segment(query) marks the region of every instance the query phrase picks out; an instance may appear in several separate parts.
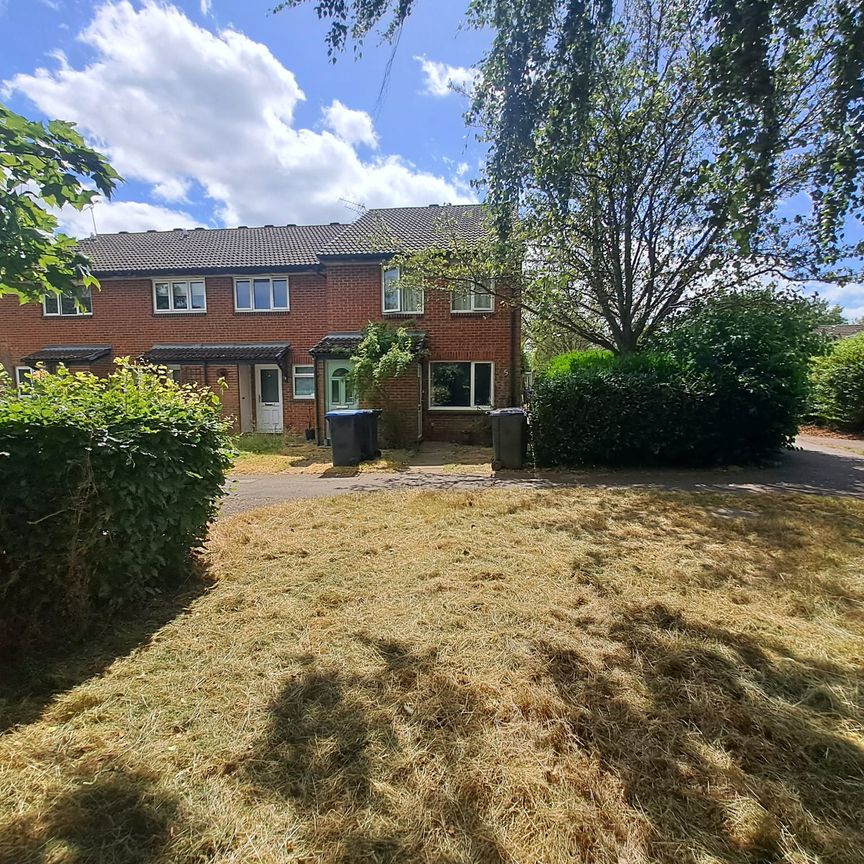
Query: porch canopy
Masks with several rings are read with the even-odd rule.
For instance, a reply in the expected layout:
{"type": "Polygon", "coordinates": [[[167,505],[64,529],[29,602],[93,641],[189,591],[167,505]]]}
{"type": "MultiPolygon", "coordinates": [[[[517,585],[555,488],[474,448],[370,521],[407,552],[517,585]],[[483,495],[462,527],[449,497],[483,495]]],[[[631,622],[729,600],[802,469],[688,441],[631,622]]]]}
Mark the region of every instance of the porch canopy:
{"type": "Polygon", "coordinates": [[[101,359],[110,354],[112,349],[112,345],[50,345],[21,358],[21,362],[29,366],[34,366],[40,362],[49,364],[62,363],[71,363],[80,364],[91,363],[101,359]]]}
{"type": "Polygon", "coordinates": [[[287,375],[287,360],[291,347],[289,343],[263,343],[241,344],[165,344],[155,345],[142,356],[144,360],[158,365],[173,364],[206,364],[211,362],[276,364],[287,375]]]}
{"type": "MultiPolygon", "coordinates": [[[[326,358],[331,357],[348,357],[356,350],[363,338],[363,332],[342,332],[328,334],[308,351],[314,357],[326,358]]],[[[419,331],[409,331],[415,348],[419,350],[425,346],[426,333],[419,331]]]]}

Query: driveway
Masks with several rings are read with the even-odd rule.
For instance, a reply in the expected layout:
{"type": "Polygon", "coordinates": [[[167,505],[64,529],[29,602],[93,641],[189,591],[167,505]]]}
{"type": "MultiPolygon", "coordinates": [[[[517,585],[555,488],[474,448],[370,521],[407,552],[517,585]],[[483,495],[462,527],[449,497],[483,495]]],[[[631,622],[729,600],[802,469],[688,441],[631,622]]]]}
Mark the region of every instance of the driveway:
{"type": "Polygon", "coordinates": [[[584,486],[588,487],[633,488],[746,493],[780,492],[864,498],[864,441],[801,436],[796,441],[797,449],[781,454],[773,467],[709,470],[605,470],[578,472],[498,472],[494,477],[477,475],[436,472],[427,466],[398,473],[358,473],[353,476],[328,477],[292,474],[250,475],[233,478],[221,511],[225,516],[280,502],[355,493],[388,490],[480,490],[494,488],[536,489],[584,486]]]}

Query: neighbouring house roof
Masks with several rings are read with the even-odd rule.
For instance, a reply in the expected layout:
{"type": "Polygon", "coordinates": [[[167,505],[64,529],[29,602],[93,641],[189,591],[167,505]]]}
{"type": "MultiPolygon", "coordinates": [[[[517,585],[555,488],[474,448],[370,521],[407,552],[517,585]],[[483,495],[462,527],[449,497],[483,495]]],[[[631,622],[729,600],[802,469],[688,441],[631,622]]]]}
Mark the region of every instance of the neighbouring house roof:
{"type": "Polygon", "coordinates": [[[318,266],[318,251],[344,229],[344,225],[334,223],[329,225],[244,227],[225,229],[176,229],[169,231],[124,232],[98,235],[78,242],[78,250],[91,260],[93,272],[98,276],[203,275],[222,272],[287,272],[310,269],[318,266]]]}
{"type": "Polygon", "coordinates": [[[142,356],[147,361],[158,364],[171,363],[202,363],[214,361],[280,363],[290,350],[290,343],[256,343],[254,344],[195,344],[155,345],[142,356]]]}
{"type": "Polygon", "coordinates": [[[22,363],[32,366],[40,362],[47,363],[89,363],[100,359],[111,353],[112,345],[49,345],[20,359],[22,363]]]}
{"type": "Polygon", "coordinates": [[[839,325],[825,325],[818,328],[820,332],[832,339],[839,339],[848,338],[864,331],[864,324],[841,324],[839,325]]]}
{"type": "MultiPolygon", "coordinates": [[[[357,348],[363,338],[363,332],[346,332],[342,333],[330,333],[312,347],[308,352],[313,356],[350,356],[357,348]]],[[[422,348],[425,343],[426,333],[419,331],[411,331],[410,334],[417,349],[422,348]]]]}
{"type": "Polygon", "coordinates": [[[465,242],[478,241],[490,235],[486,208],[479,204],[464,205],[438,205],[369,210],[354,223],[346,227],[320,249],[321,260],[362,257],[371,258],[384,258],[401,251],[414,251],[437,246],[449,246],[453,238],[465,242]]]}

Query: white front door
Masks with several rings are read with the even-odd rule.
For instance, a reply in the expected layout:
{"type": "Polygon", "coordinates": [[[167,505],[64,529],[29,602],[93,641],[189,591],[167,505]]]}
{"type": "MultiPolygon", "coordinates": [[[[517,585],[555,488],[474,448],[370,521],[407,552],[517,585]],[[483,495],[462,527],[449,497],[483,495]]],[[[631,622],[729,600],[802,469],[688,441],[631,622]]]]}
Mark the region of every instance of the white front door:
{"type": "Polygon", "coordinates": [[[257,396],[256,411],[256,427],[258,432],[273,433],[281,433],[283,429],[282,384],[282,372],[278,366],[268,364],[255,366],[255,387],[257,396]]]}

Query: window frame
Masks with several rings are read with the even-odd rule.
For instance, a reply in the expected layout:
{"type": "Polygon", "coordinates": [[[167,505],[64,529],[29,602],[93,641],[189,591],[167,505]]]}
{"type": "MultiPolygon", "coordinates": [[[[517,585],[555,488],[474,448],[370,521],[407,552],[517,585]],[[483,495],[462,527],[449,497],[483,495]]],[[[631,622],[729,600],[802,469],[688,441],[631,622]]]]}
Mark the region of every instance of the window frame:
{"type": "Polygon", "coordinates": [[[89,286],[81,289],[82,297],[89,299],[89,310],[83,311],[76,305],[73,312],[64,312],[62,306],[63,295],[47,294],[42,298],[43,317],[61,318],[92,317],[93,313],[93,305],[92,290],[89,286]],[[46,305],[49,298],[55,300],[57,304],[57,312],[49,312],[46,305]]]}
{"type": "Polygon", "coordinates": [[[255,313],[260,314],[289,312],[291,307],[290,292],[290,279],[288,274],[257,274],[246,276],[242,275],[233,277],[233,304],[235,313],[255,313]],[[269,280],[269,295],[271,304],[269,308],[261,309],[255,308],[254,285],[255,280],[260,281],[269,280]],[[284,281],[286,285],[286,297],[287,305],[277,307],[273,305],[274,297],[274,290],[273,285],[274,281],[284,281]],[[250,294],[250,307],[246,308],[238,306],[237,282],[248,282],[250,294]]]}
{"type": "Polygon", "coordinates": [[[28,377],[36,370],[32,367],[23,364],[14,366],[14,375],[17,393],[21,395],[22,391],[22,387],[26,382],[22,381],[20,375],[21,372],[26,370],[28,377]]]}
{"type": "Polygon", "coordinates": [[[496,281],[494,277],[489,277],[489,288],[484,294],[490,298],[491,304],[489,308],[480,308],[476,307],[476,298],[481,295],[471,287],[466,288],[469,300],[469,309],[454,309],[454,301],[457,293],[455,290],[451,292],[450,305],[450,310],[451,314],[459,315],[472,314],[492,314],[495,310],[495,295],[494,293],[496,281]]]}
{"type": "Polygon", "coordinates": [[[398,293],[399,304],[399,309],[386,309],[386,284],[385,277],[387,272],[395,270],[399,274],[396,279],[397,283],[401,276],[401,270],[398,266],[382,265],[381,270],[381,307],[383,315],[423,315],[425,310],[425,292],[422,288],[418,289],[419,297],[419,307],[415,310],[405,310],[403,300],[403,289],[401,286],[396,289],[398,293]]]}
{"type": "Polygon", "coordinates": [[[152,278],[152,294],[153,314],[160,315],[187,314],[207,314],[207,292],[206,277],[192,277],[180,278],[152,278]],[[174,306],[175,299],[174,290],[174,284],[186,283],[189,308],[179,309],[174,306]],[[201,283],[204,287],[204,308],[193,308],[191,283],[201,283]],[[158,309],[157,304],[157,285],[167,285],[169,289],[168,297],[170,309],[158,309]]]}
{"type": "Polygon", "coordinates": [[[302,401],[314,401],[316,397],[315,394],[315,380],[316,376],[315,369],[315,364],[302,363],[292,365],[292,399],[302,401]],[[308,395],[298,395],[296,384],[298,379],[312,380],[312,393],[308,395]],[[312,371],[309,373],[298,374],[297,370],[301,368],[307,368],[312,371]]]}
{"type": "Polygon", "coordinates": [[[493,409],[495,404],[495,362],[487,360],[472,361],[468,360],[430,360],[428,375],[428,410],[433,411],[466,412],[477,413],[493,409]],[[433,366],[440,365],[469,364],[471,368],[470,379],[470,406],[443,406],[433,405],[433,366]],[[490,405],[475,405],[475,391],[476,385],[474,368],[478,365],[490,365],[490,405]]]}

